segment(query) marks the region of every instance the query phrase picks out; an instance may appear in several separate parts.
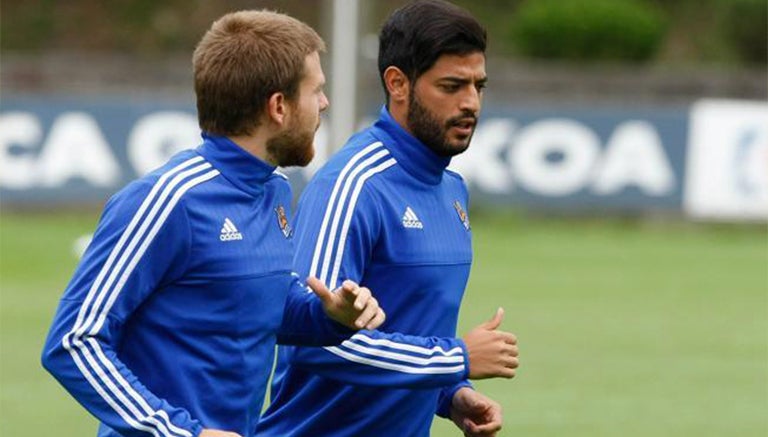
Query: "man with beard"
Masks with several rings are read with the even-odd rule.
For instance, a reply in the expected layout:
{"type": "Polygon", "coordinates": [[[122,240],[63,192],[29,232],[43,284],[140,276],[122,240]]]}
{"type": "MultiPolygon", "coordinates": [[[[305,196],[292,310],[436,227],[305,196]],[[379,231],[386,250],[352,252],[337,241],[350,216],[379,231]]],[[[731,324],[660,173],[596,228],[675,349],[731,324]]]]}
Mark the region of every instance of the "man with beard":
{"type": "Polygon", "coordinates": [[[276,343],[316,345],[337,344],[359,327],[376,328],[385,318],[369,291],[347,280],[334,294],[316,280],[307,281],[315,293],[308,293],[292,269],[292,234],[287,217],[292,198],[287,180],[274,170],[279,166],[306,165],[313,158],[313,137],[328,103],[323,91],[324,78],[318,52],[324,49],[323,41],[309,26],[285,15],[263,11],[244,11],[226,15],[214,23],[198,45],[193,56],[195,89],[203,143],[195,149],[181,152],[159,169],[128,185],[108,201],[93,239],[62,298],[43,352],[42,363],[62,385],[100,421],[98,436],[225,437],[252,436],[261,410],[276,343]]]}
{"type": "Polygon", "coordinates": [[[446,169],[452,156],[466,151],[477,123],[486,80],[485,63],[486,31],[467,11],[442,1],[416,1],[392,13],[380,32],[379,68],[387,99],[377,122],[356,135],[317,173],[300,198],[295,225],[297,247],[295,268],[303,274],[315,276],[332,289],[344,280],[354,280],[377,291],[377,297],[390,315],[381,330],[408,334],[382,341],[373,331],[360,331],[339,346],[322,348],[280,347],[272,388],[272,402],[258,425],[259,436],[428,436],[434,414],[450,418],[469,436],[494,436],[502,426],[500,405],[474,390],[464,378],[513,377],[518,364],[516,338],[511,334],[496,330],[504,316],[501,308],[492,320],[471,331],[462,341],[454,338],[459,308],[469,274],[472,257],[467,188],[459,175],[446,169]],[[488,335],[485,342],[496,345],[494,352],[482,357],[473,352],[478,336],[488,335]],[[487,359],[500,367],[483,375],[478,374],[487,359]],[[465,345],[469,356],[468,368],[461,356],[465,345]]]}

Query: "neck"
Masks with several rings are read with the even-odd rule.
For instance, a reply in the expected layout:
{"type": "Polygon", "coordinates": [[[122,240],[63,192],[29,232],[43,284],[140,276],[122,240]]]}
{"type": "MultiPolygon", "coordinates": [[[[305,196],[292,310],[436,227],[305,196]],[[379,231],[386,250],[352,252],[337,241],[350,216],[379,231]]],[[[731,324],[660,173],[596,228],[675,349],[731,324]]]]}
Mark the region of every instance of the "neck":
{"type": "Polygon", "coordinates": [[[388,106],[388,110],[390,114],[400,127],[412,135],[413,134],[410,130],[407,124],[407,107],[403,105],[397,104],[391,101],[388,106]]]}
{"type": "Polygon", "coordinates": [[[269,137],[263,130],[257,129],[255,133],[251,135],[233,136],[229,136],[228,138],[242,148],[256,157],[263,161],[276,166],[277,164],[272,156],[268,152],[266,147],[267,141],[269,137]]]}

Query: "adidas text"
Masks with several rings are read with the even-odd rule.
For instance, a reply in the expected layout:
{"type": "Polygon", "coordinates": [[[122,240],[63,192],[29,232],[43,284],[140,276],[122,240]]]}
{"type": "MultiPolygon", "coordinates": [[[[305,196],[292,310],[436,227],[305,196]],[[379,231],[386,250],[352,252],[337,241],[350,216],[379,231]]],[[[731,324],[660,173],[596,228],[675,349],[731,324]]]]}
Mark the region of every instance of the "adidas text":
{"type": "Polygon", "coordinates": [[[238,232],[222,234],[221,233],[220,240],[223,241],[242,240],[243,238],[242,234],[238,232]]]}

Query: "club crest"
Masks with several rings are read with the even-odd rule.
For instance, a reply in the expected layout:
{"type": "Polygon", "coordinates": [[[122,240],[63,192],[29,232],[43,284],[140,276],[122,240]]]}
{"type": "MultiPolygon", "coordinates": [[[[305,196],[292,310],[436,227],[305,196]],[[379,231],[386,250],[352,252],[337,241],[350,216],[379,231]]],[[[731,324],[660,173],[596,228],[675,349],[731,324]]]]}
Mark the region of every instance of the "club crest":
{"type": "Polygon", "coordinates": [[[454,201],[453,205],[457,213],[459,218],[464,226],[466,230],[470,230],[470,225],[467,213],[465,212],[460,203],[457,199],[456,201],[454,201]]]}
{"type": "Polygon", "coordinates": [[[287,218],[284,207],[280,205],[275,208],[275,212],[277,217],[278,225],[281,231],[286,238],[290,238],[292,234],[292,229],[287,218]]]}

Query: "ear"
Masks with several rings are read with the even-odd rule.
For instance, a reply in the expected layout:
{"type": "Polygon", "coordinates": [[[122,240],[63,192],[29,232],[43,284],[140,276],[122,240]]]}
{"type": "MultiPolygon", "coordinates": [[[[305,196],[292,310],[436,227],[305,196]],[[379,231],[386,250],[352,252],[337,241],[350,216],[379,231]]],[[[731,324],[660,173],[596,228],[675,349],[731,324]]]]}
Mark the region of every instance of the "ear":
{"type": "Polygon", "coordinates": [[[408,78],[400,69],[394,66],[389,66],[384,72],[383,77],[384,83],[390,96],[390,101],[397,103],[404,103],[408,101],[410,89],[408,78]]]}
{"type": "Polygon", "coordinates": [[[279,126],[281,126],[286,123],[287,113],[287,102],[284,94],[280,92],[276,92],[269,97],[267,104],[267,109],[266,114],[269,120],[279,126]]]}

